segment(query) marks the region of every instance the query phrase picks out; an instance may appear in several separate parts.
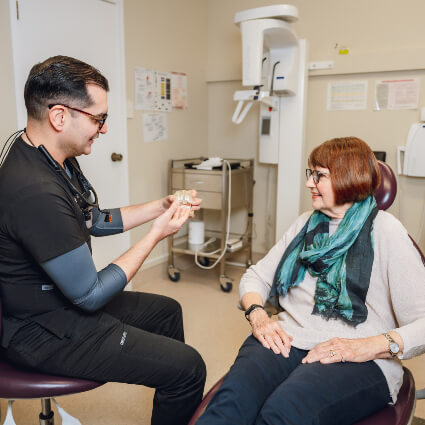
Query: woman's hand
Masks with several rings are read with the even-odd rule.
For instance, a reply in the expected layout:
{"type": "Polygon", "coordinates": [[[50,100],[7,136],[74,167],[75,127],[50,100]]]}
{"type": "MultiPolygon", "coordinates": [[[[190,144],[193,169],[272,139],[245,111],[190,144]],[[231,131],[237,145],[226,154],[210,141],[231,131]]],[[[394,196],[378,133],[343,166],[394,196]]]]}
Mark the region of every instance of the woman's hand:
{"type": "Polygon", "coordinates": [[[293,338],[284,331],[278,322],[269,318],[265,310],[259,308],[252,311],[249,316],[249,320],[252,327],[252,332],[254,336],[264,347],[272,350],[276,354],[281,354],[285,357],[289,357],[289,355],[291,344],[293,338]]]}
{"type": "Polygon", "coordinates": [[[383,335],[378,335],[373,337],[352,339],[342,338],[333,338],[322,343],[317,344],[313,349],[309,351],[307,355],[302,361],[302,363],[313,363],[319,361],[324,364],[343,362],[347,361],[352,362],[364,362],[381,358],[386,358],[390,357],[388,350],[388,343],[386,339],[383,335]]]}

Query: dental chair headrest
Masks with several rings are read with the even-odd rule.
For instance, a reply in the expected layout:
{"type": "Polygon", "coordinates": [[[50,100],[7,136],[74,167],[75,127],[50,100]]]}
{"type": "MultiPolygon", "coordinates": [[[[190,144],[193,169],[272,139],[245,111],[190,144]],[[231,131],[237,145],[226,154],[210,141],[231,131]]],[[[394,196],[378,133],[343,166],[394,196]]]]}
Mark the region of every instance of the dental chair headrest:
{"type": "Polygon", "coordinates": [[[388,164],[378,160],[378,163],[380,167],[381,177],[381,182],[374,195],[377,203],[380,210],[385,210],[389,208],[392,204],[396,196],[397,190],[397,181],[394,172],[388,164]]]}

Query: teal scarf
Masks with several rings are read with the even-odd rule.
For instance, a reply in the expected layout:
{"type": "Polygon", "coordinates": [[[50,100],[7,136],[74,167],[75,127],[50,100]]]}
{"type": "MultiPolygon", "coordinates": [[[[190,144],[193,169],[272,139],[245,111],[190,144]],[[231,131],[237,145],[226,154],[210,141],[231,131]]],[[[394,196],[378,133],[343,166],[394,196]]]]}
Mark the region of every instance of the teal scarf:
{"type": "Polygon", "coordinates": [[[368,312],[365,301],[370,282],[370,278],[374,256],[372,233],[374,220],[378,211],[374,196],[370,196],[363,201],[354,203],[347,211],[334,234],[329,237],[329,217],[319,211],[313,213],[303,228],[286,249],[276,271],[269,299],[274,306],[281,309],[278,302],[279,296],[285,296],[291,288],[297,286],[303,281],[307,270],[313,277],[317,277],[316,289],[314,298],[315,302],[312,314],[317,314],[327,319],[338,318],[355,327],[366,320],[368,312]]]}

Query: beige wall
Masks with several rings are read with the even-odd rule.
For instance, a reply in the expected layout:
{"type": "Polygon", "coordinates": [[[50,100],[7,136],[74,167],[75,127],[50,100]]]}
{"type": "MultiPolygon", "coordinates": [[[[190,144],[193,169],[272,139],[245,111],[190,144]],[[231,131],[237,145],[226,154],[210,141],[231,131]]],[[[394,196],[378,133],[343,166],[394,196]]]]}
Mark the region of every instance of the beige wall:
{"type": "MultiPolygon", "coordinates": [[[[135,119],[128,119],[129,174],[131,203],[143,202],[167,195],[167,173],[169,160],[205,155],[207,151],[207,89],[205,71],[207,56],[207,3],[203,0],[182,0],[178,1],[160,0],[151,1],[145,0],[125,0],[125,31],[127,95],[128,99],[134,99],[134,67],[144,67],[162,71],[176,71],[188,73],[188,106],[187,110],[175,111],[167,114],[168,124],[168,140],[154,143],[144,143],[142,136],[142,124],[140,111],[135,111],[135,119]]],[[[161,259],[167,254],[166,242],[162,242],[149,257],[148,264],[161,259]]],[[[132,244],[147,232],[147,225],[132,232],[132,244]]]]}
{"type": "MultiPolygon", "coordinates": [[[[326,74],[319,71],[310,72],[307,93],[306,154],[323,141],[333,137],[354,135],[362,138],[370,144],[374,150],[387,150],[387,161],[395,170],[396,164],[396,149],[398,145],[404,145],[410,125],[419,119],[418,110],[400,111],[373,111],[375,80],[390,77],[413,76],[421,79],[420,106],[425,106],[425,28],[419,17],[425,12],[425,3],[421,0],[408,0],[401,5],[397,0],[360,0],[355,2],[347,0],[293,0],[288,3],[298,6],[300,18],[293,26],[299,38],[306,38],[309,44],[309,60],[334,60],[335,68],[326,74]],[[326,111],[327,82],[345,79],[367,79],[369,83],[368,103],[366,111],[326,111]],[[339,55],[339,46],[347,46],[350,53],[344,56],[339,55]]],[[[257,157],[258,145],[258,111],[252,111],[240,126],[232,125],[231,118],[235,105],[232,99],[233,92],[241,88],[241,51],[240,30],[232,23],[236,11],[272,4],[283,3],[278,1],[259,2],[255,0],[209,0],[208,7],[208,152],[215,155],[221,152],[231,157],[257,157]]],[[[424,214],[425,190],[425,179],[398,177],[399,193],[391,212],[400,218],[414,238],[425,248],[425,233],[419,234],[421,218],[424,214]]],[[[267,175],[268,166],[256,163],[255,175],[256,179],[254,208],[257,236],[254,242],[254,250],[262,252],[267,249],[266,205],[267,175]]],[[[303,194],[300,210],[308,209],[310,204],[307,193],[303,194]]],[[[288,184],[298,184],[294,178],[288,175],[288,184]]]]}
{"type": "Polygon", "coordinates": [[[397,66],[404,70],[405,61],[424,65],[425,58],[405,54],[425,49],[424,41],[425,29],[421,18],[425,7],[423,0],[406,0],[402,4],[396,0],[337,0],[294,0],[288,1],[270,0],[266,1],[256,0],[208,0],[208,81],[241,79],[240,31],[233,23],[234,14],[239,11],[269,5],[286,3],[296,6],[299,11],[299,20],[292,25],[298,36],[308,40],[310,48],[310,60],[326,60],[333,59],[338,61],[338,72],[343,68],[346,73],[343,63],[351,63],[351,67],[369,67],[386,69],[390,66],[397,66]],[[337,46],[347,46],[350,50],[350,56],[339,57],[337,46]]]}

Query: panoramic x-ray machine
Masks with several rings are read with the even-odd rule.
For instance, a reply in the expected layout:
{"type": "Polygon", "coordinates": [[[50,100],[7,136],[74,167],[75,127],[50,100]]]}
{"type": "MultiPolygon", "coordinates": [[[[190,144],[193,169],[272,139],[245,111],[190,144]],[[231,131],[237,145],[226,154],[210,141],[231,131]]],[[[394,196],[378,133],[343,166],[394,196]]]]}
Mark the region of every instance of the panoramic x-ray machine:
{"type": "Polygon", "coordinates": [[[242,122],[254,102],[260,102],[260,123],[259,162],[277,165],[277,185],[275,239],[279,239],[299,214],[301,186],[300,182],[305,166],[302,162],[304,132],[307,65],[306,59],[307,53],[306,41],[297,38],[290,25],[298,19],[298,9],[290,5],[275,5],[252,9],[236,13],[234,21],[240,28],[242,36],[243,86],[251,86],[251,90],[236,91],[233,99],[238,102],[232,121],[237,124],[242,122]]]}

